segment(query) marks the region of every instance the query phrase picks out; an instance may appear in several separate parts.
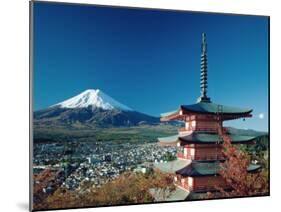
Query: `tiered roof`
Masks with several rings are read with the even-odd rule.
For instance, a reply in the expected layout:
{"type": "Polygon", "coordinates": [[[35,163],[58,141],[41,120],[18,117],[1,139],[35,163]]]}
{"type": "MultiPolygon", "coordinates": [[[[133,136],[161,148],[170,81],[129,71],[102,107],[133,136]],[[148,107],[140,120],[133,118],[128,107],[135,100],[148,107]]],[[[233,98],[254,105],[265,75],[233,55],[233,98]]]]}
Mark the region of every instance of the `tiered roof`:
{"type": "MultiPolygon", "coordinates": [[[[157,168],[163,172],[168,173],[174,174],[178,174],[182,176],[198,177],[199,176],[213,176],[219,174],[220,167],[220,163],[218,161],[210,162],[201,162],[185,160],[178,159],[176,160],[164,163],[159,163],[155,164],[156,168],[157,168]]],[[[260,165],[250,164],[248,168],[248,172],[254,172],[258,171],[261,167],[260,165]]]]}
{"type": "Polygon", "coordinates": [[[188,115],[205,114],[214,115],[218,115],[218,112],[222,119],[223,120],[229,120],[239,118],[247,117],[251,117],[251,115],[252,109],[234,107],[208,102],[199,102],[199,103],[187,105],[181,105],[179,109],[169,112],[160,114],[161,120],[162,121],[179,120],[183,119],[184,116],[188,115]]]}
{"type": "MultiPolygon", "coordinates": [[[[216,161],[214,162],[198,162],[194,161],[187,166],[181,169],[176,171],[176,174],[180,174],[182,176],[192,176],[190,177],[199,176],[210,176],[219,174],[220,167],[220,163],[216,161]]],[[[250,164],[248,168],[248,172],[254,172],[260,169],[260,166],[258,165],[250,164]]]]}
{"type": "MultiPolygon", "coordinates": [[[[199,132],[194,131],[187,135],[181,135],[177,134],[171,136],[158,138],[158,142],[159,141],[161,145],[176,145],[179,141],[181,145],[192,144],[214,144],[219,142],[217,141],[223,141],[221,137],[216,133],[213,133],[199,132]]],[[[232,143],[235,144],[249,143],[253,141],[258,137],[256,136],[239,135],[235,134],[227,134],[230,138],[232,143]]]]}

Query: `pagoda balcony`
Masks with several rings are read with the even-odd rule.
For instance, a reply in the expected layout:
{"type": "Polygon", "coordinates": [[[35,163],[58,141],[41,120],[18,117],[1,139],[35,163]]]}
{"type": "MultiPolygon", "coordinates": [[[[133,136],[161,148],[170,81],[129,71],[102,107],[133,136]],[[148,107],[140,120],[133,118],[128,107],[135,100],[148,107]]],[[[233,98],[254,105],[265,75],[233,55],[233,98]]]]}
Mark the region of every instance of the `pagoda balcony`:
{"type": "Polygon", "coordinates": [[[225,158],[222,154],[218,154],[218,155],[201,156],[197,156],[193,159],[196,160],[208,161],[221,160],[225,160],[225,158]]]}
{"type": "Polygon", "coordinates": [[[185,178],[184,181],[183,180],[182,182],[180,177],[177,181],[174,181],[174,183],[176,186],[181,188],[182,189],[189,191],[193,191],[194,187],[193,189],[193,186],[188,185],[187,181],[185,178]]]}
{"type": "Polygon", "coordinates": [[[195,131],[206,132],[210,132],[217,133],[218,131],[218,129],[216,128],[209,128],[201,127],[197,127],[193,130],[195,131]]]}
{"type": "MultiPolygon", "coordinates": [[[[190,129],[188,130],[203,132],[204,132],[219,133],[219,129],[217,128],[212,128],[198,127],[193,127],[190,129]]],[[[223,133],[227,133],[227,128],[224,128],[223,126],[222,131],[223,133]]]]}
{"type": "Polygon", "coordinates": [[[218,132],[218,129],[217,128],[213,128],[197,127],[191,127],[187,128],[183,127],[178,129],[179,134],[193,131],[205,132],[209,132],[216,133],[218,132]]]}
{"type": "Polygon", "coordinates": [[[199,160],[206,161],[221,160],[225,160],[225,158],[222,154],[214,155],[198,155],[194,156],[188,155],[184,155],[184,153],[180,152],[178,152],[176,156],[178,156],[176,157],[180,159],[191,160],[199,160]]]}
{"type": "Polygon", "coordinates": [[[188,131],[188,129],[184,127],[180,128],[179,127],[178,132],[183,132],[188,131]]]}
{"type": "Polygon", "coordinates": [[[184,155],[184,153],[180,152],[177,153],[177,158],[181,159],[185,159],[194,160],[194,157],[190,155],[184,155]]]}
{"type": "Polygon", "coordinates": [[[188,128],[183,127],[178,129],[179,134],[183,134],[189,132],[190,132],[194,129],[188,128]]]}

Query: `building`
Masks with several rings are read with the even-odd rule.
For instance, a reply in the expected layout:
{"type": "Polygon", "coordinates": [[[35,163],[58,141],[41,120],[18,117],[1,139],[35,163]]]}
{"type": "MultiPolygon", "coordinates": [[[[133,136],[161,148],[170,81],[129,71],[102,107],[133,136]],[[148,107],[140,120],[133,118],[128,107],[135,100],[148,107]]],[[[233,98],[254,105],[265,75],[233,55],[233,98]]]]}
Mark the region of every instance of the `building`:
{"type": "MultiPolygon", "coordinates": [[[[205,33],[202,34],[201,59],[201,80],[200,82],[201,94],[196,103],[188,105],[181,105],[177,110],[170,112],[161,114],[161,121],[174,121],[176,120],[183,121],[185,124],[183,128],[178,129],[178,134],[171,136],[158,139],[161,146],[174,145],[180,147],[177,156],[177,160],[165,163],[158,163],[154,165],[163,172],[175,174],[174,182],[178,191],[183,189],[186,193],[181,192],[181,198],[190,193],[212,191],[219,187],[227,188],[225,181],[219,174],[220,162],[225,160],[222,149],[222,143],[228,139],[234,144],[250,143],[254,142],[257,137],[231,134],[223,126],[224,121],[251,117],[252,109],[247,109],[227,106],[213,103],[207,95],[207,46],[205,33]]],[[[250,173],[258,170],[261,166],[252,164],[247,168],[250,173]]]]}

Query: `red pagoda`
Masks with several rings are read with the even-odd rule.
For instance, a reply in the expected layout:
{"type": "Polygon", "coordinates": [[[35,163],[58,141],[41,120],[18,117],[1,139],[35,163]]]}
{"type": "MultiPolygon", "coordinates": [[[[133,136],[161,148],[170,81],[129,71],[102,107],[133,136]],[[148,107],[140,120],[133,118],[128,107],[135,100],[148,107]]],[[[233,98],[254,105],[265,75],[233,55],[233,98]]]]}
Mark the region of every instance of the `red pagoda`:
{"type": "MultiPolygon", "coordinates": [[[[232,144],[236,144],[253,143],[257,137],[243,135],[231,134],[223,126],[224,121],[251,117],[252,109],[246,109],[222,105],[213,103],[207,95],[207,46],[205,33],[202,34],[201,59],[201,83],[200,81],[201,94],[196,103],[189,105],[181,105],[177,110],[167,113],[161,114],[161,121],[181,121],[185,124],[183,128],[178,129],[178,134],[168,137],[158,138],[160,145],[179,146],[176,160],[164,163],[156,163],[155,166],[163,172],[175,174],[174,182],[181,197],[174,197],[174,200],[185,199],[191,193],[213,191],[219,187],[227,188],[225,181],[219,174],[220,162],[225,160],[222,150],[222,143],[229,138],[232,144]]],[[[261,166],[252,164],[247,168],[250,173],[258,170],[261,166]]]]}

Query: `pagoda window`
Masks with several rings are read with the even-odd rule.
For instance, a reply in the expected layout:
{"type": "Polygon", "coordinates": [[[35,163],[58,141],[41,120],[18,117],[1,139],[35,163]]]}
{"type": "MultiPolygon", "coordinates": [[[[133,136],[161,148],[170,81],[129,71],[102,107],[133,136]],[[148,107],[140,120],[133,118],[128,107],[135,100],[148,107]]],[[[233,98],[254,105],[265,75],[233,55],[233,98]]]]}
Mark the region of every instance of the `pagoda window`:
{"type": "Polygon", "coordinates": [[[196,126],[196,121],[194,120],[192,122],[191,120],[191,125],[194,129],[196,126]]]}
{"type": "Polygon", "coordinates": [[[185,129],[187,129],[188,130],[190,126],[190,123],[189,122],[185,122],[185,129]]]}
{"type": "Polygon", "coordinates": [[[217,122],[211,121],[200,121],[196,123],[196,126],[197,130],[206,131],[215,131],[217,128],[217,122]]]}
{"type": "Polygon", "coordinates": [[[184,186],[185,180],[186,179],[182,178],[181,181],[182,186],[184,186]]]}
{"type": "Polygon", "coordinates": [[[187,180],[188,184],[188,188],[192,190],[194,186],[194,179],[192,177],[188,177],[187,180]]]}
{"type": "Polygon", "coordinates": [[[190,148],[190,152],[191,158],[194,158],[195,156],[195,149],[194,148],[190,148]]]}
{"type": "Polygon", "coordinates": [[[188,155],[188,148],[184,148],[184,157],[187,157],[188,155]]]}

